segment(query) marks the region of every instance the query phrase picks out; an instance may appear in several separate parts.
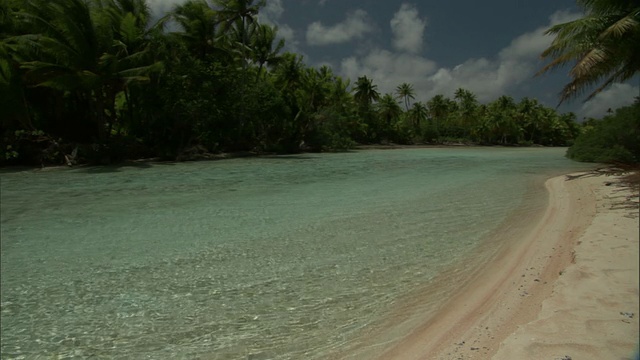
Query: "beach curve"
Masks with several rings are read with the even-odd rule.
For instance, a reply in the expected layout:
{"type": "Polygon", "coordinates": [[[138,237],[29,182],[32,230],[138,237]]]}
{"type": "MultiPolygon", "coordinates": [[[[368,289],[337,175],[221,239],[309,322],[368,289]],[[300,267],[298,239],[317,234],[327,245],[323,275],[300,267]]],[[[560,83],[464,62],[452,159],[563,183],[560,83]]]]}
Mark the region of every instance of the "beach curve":
{"type": "Polygon", "coordinates": [[[549,194],[549,201],[543,217],[523,239],[504,249],[449,301],[436,315],[381,353],[378,359],[563,359],[570,358],[593,359],[612,358],[611,354],[630,357],[638,340],[638,209],[615,206],[620,197],[628,197],[630,191],[611,186],[611,179],[600,176],[580,176],[574,177],[560,176],[548,180],[545,184],[549,194]]]}

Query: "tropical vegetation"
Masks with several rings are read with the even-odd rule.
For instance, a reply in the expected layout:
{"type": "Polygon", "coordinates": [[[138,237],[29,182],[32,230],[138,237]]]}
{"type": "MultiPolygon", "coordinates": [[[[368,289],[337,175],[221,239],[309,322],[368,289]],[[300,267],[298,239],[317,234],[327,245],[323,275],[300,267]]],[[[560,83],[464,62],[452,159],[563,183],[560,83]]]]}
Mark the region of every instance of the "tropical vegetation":
{"type": "Polygon", "coordinates": [[[588,100],[615,82],[623,82],[629,80],[640,71],[640,0],[577,0],[578,5],[583,8],[585,14],[582,18],[553,26],[546,33],[556,36],[552,43],[542,54],[542,58],[552,60],[539,71],[542,73],[571,64],[569,73],[571,80],[560,93],[560,102],[576,97],[589,90],[588,100]]]}
{"type": "Polygon", "coordinates": [[[636,101],[633,105],[621,108],[600,120],[593,119],[585,123],[583,134],[577,138],[574,144],[568,149],[567,156],[572,159],[579,161],[605,163],[618,163],[631,164],[640,163],[640,101],[636,101]]]}
{"type": "Polygon", "coordinates": [[[307,66],[300,55],[283,51],[285,43],[277,36],[278,28],[260,21],[259,13],[265,1],[241,0],[189,0],[175,7],[162,19],[152,23],[147,0],[3,0],[0,4],[0,161],[5,164],[72,164],[78,161],[105,163],[134,158],[190,159],[218,152],[285,153],[343,150],[358,144],[423,144],[464,143],[514,145],[569,145],[581,130],[573,114],[560,114],[534,99],[503,96],[488,103],[479,102],[476,95],[465,89],[457,89],[454,99],[439,94],[430,99],[420,98],[410,83],[398,84],[395,93],[381,93],[373,79],[363,75],[351,84],[326,66],[318,68],[307,66]]]}
{"type": "MultiPolygon", "coordinates": [[[[559,96],[560,103],[574,98],[585,92],[590,92],[585,100],[589,100],[614,83],[629,81],[640,72],[640,0],[576,0],[586,14],[581,18],[553,26],[546,32],[555,36],[553,43],[541,54],[542,58],[551,61],[538,72],[542,73],[571,64],[569,74],[571,81],[565,85],[559,96]]],[[[600,121],[593,119],[585,122],[582,133],[568,150],[567,157],[581,161],[615,163],[640,163],[640,95],[634,105],[622,108],[600,121]]]]}

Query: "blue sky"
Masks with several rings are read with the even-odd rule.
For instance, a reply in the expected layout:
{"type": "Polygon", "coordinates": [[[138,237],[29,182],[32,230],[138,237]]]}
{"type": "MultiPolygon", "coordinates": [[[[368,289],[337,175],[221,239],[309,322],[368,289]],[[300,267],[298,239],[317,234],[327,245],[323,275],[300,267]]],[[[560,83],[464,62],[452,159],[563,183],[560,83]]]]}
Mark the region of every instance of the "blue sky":
{"type": "MultiPolygon", "coordinates": [[[[543,34],[551,25],[572,20],[582,15],[574,0],[496,0],[484,1],[470,0],[428,1],[374,0],[268,0],[261,12],[259,20],[279,26],[279,35],[286,39],[287,49],[304,55],[305,63],[311,66],[329,65],[335,73],[355,81],[358,76],[365,75],[372,79],[382,93],[393,91],[397,85],[406,82],[413,84],[416,94],[416,101],[426,101],[439,93],[453,98],[453,92],[460,87],[473,91],[483,103],[506,94],[518,99],[525,96],[537,98],[546,105],[556,106],[557,94],[568,80],[565,69],[534,78],[535,72],[543,65],[538,56],[550,43],[552,38],[543,34]]],[[[632,84],[616,84],[586,104],[578,99],[560,107],[559,111],[574,111],[581,120],[585,116],[601,117],[608,109],[630,104],[639,93],[637,81],[632,84]]],[[[160,15],[182,0],[148,0],[153,12],[160,15]]]]}

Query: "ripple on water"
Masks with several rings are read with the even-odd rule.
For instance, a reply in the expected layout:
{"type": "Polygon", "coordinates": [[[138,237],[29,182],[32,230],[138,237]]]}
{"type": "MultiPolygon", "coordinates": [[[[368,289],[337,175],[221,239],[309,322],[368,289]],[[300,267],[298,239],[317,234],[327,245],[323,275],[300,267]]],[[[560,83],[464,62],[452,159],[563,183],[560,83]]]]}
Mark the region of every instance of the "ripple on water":
{"type": "MultiPolygon", "coordinates": [[[[559,149],[412,149],[256,159],[241,159],[137,168],[121,168],[106,172],[76,170],[39,173],[2,173],[2,217],[1,358],[66,357],[132,358],[146,355],[153,358],[272,359],[321,358],[352,343],[404,297],[430,281],[449,264],[464,257],[530,194],[532,179],[575,169],[559,149]]],[[[542,196],[541,188],[535,188],[533,199],[542,196]]]]}

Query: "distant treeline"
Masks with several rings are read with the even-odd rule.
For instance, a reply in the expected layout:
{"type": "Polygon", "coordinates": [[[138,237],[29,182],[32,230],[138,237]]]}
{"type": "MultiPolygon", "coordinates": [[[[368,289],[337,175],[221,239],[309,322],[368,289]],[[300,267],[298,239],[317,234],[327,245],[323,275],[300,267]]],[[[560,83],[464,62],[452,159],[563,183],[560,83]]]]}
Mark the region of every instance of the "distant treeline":
{"type": "Polygon", "coordinates": [[[426,101],[417,101],[412,84],[399,84],[394,93],[381,94],[372,80],[364,76],[352,84],[333,73],[329,67],[314,68],[305,65],[300,55],[281,51],[285,43],[277,38],[277,27],[259,23],[257,16],[263,2],[228,0],[190,0],[173,8],[168,15],[152,25],[146,0],[7,0],[0,3],[0,106],[2,146],[0,150],[1,164],[59,164],[79,161],[103,163],[135,158],[189,159],[193,153],[242,151],[286,153],[348,149],[356,144],[396,143],[400,144],[455,143],[568,146],[583,130],[572,113],[561,114],[529,97],[517,101],[506,95],[483,105],[469,90],[458,89],[453,99],[438,95],[426,101]],[[165,29],[169,21],[181,31],[171,32],[165,29]]]}

